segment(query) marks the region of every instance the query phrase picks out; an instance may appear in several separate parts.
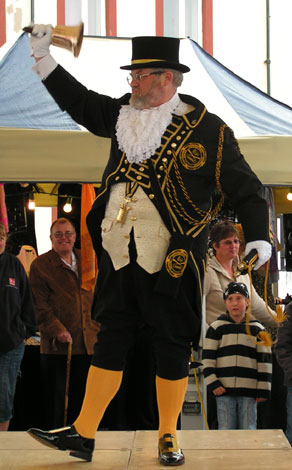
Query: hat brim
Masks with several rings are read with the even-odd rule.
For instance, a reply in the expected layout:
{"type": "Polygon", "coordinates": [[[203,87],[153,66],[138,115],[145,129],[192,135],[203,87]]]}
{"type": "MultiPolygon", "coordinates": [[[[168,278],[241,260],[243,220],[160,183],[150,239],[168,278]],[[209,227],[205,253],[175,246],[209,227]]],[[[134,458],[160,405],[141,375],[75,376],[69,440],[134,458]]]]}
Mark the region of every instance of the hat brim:
{"type": "Polygon", "coordinates": [[[187,66],[182,64],[172,62],[162,61],[155,61],[151,62],[144,63],[138,63],[122,66],[121,65],[120,69],[127,70],[141,69],[148,68],[163,68],[177,70],[183,73],[189,72],[190,70],[191,69],[187,66]]]}

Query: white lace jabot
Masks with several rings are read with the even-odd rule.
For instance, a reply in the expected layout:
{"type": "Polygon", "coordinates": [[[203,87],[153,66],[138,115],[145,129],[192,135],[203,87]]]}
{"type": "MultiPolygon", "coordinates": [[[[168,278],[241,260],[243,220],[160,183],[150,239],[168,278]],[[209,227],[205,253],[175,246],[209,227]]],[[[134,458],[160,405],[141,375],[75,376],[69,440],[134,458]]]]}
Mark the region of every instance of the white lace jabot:
{"type": "Polygon", "coordinates": [[[182,102],[176,92],[175,95],[167,102],[157,107],[140,110],[134,108],[129,105],[122,105],[116,126],[116,133],[119,149],[126,153],[127,158],[130,163],[139,163],[146,159],[149,159],[161,145],[161,138],[167,127],[172,122],[172,115],[177,109],[182,102]]]}

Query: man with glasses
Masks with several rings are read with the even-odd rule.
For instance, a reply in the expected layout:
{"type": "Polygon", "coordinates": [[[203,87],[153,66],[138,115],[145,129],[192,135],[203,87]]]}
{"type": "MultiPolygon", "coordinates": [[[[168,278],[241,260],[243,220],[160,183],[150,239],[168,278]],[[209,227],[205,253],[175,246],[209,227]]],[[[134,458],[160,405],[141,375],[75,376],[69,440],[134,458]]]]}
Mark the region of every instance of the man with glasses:
{"type": "Polygon", "coordinates": [[[184,464],[184,455],[176,439],[177,420],[183,403],[188,379],[191,343],[196,350],[200,338],[202,285],[207,247],[208,225],[222,207],[224,193],[229,197],[243,224],[248,252],[254,247],[258,250],[260,266],[270,256],[271,248],[269,241],[267,204],[260,195],[261,183],[242,157],[231,129],[218,117],[208,112],[203,104],[191,96],[176,93],[189,67],[179,62],[179,39],[163,37],[137,37],[132,39],[132,62],[120,68],[130,71],[129,81],[131,93],[115,99],[88,90],[55,62],[49,52],[52,27],[36,24],[31,35],[31,52],[36,62],[34,69],[62,110],[66,110],[74,120],[95,134],[111,139],[111,150],[99,192],[87,219],[88,225],[99,262],[99,272],[93,305],[93,315],[102,324],[88,377],[86,393],[80,415],[71,427],[47,433],[36,429],[29,430],[31,435],[47,445],[61,449],[71,450],[70,455],[90,461],[93,453],[95,433],[105,410],[120,386],[127,352],[140,328],[147,325],[151,332],[157,365],[156,386],[159,415],[158,456],[161,464],[172,466],[184,464]]]}
{"type": "Polygon", "coordinates": [[[35,304],[37,322],[41,337],[40,348],[40,362],[42,389],[42,405],[44,424],[45,429],[63,426],[65,413],[65,391],[67,368],[68,346],[72,344],[72,354],[70,368],[70,377],[67,415],[70,422],[78,417],[85,389],[86,379],[92,356],[98,328],[97,323],[91,320],[91,314],[92,292],[81,288],[81,264],[80,251],[75,248],[76,234],[74,226],[69,219],[60,218],[53,222],[50,231],[50,237],[52,244],[52,250],[36,258],[30,267],[30,282],[35,304]]]}

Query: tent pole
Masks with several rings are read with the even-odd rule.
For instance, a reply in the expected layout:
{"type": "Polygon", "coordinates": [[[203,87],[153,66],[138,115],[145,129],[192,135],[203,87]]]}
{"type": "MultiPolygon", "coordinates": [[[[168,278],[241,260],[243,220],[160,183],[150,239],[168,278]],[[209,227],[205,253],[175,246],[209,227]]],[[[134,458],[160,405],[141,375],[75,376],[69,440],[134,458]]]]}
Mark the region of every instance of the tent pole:
{"type": "Polygon", "coordinates": [[[265,62],[267,65],[267,94],[270,95],[271,93],[271,88],[270,67],[271,63],[270,54],[270,1],[266,0],[266,58],[265,62]]]}
{"type": "Polygon", "coordinates": [[[31,0],[31,24],[34,24],[35,9],[34,6],[34,0],[31,0]]]}

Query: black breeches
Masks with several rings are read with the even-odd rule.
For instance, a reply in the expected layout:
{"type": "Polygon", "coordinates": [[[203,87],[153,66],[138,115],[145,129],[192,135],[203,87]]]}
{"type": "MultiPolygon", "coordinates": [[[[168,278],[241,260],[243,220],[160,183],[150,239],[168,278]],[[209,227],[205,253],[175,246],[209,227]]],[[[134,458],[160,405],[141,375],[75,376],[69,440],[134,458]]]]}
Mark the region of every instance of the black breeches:
{"type": "MultiPolygon", "coordinates": [[[[175,380],[188,376],[189,371],[190,349],[190,343],[199,338],[201,326],[200,293],[194,275],[188,267],[185,271],[178,297],[174,298],[159,294],[154,290],[159,273],[149,274],[136,263],[135,250],[131,242],[131,263],[115,272],[109,256],[104,249],[99,264],[99,271],[93,306],[93,318],[102,324],[95,347],[92,364],[98,367],[113,370],[123,370],[127,353],[134,343],[140,329],[146,326],[149,331],[156,359],[157,375],[164,379],[175,380]]],[[[141,365],[143,368],[143,358],[141,358],[141,365]]]]}

